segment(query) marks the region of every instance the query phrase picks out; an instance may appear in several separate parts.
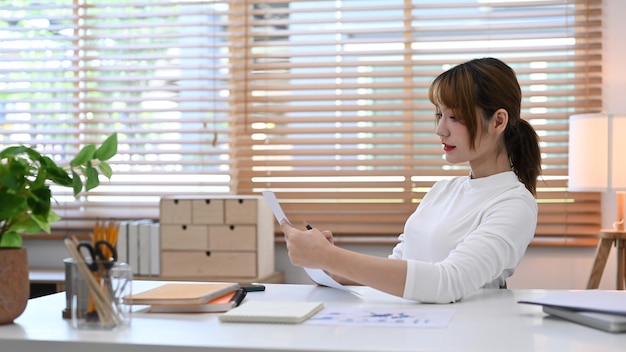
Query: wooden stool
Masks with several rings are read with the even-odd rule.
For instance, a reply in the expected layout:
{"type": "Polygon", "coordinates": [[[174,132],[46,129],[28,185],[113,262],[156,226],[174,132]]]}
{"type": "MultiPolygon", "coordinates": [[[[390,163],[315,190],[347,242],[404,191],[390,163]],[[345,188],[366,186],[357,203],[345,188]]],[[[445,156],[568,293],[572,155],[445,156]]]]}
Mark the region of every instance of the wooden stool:
{"type": "Polygon", "coordinates": [[[597,289],[601,279],[612,244],[615,243],[617,250],[617,290],[624,290],[624,286],[626,279],[626,231],[621,231],[609,229],[602,229],[599,235],[601,239],[597,251],[590,277],[587,285],[587,289],[597,289]]]}

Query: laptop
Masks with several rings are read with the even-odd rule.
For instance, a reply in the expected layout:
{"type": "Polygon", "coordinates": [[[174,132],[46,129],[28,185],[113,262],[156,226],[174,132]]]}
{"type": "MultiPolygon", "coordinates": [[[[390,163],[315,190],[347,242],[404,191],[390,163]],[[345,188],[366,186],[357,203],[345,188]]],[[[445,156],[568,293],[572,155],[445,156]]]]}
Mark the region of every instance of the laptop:
{"type": "Polygon", "coordinates": [[[626,331],[626,316],[606,313],[583,311],[560,307],[547,305],[543,305],[543,312],[547,313],[547,314],[568,320],[576,323],[613,333],[620,333],[626,331]]]}

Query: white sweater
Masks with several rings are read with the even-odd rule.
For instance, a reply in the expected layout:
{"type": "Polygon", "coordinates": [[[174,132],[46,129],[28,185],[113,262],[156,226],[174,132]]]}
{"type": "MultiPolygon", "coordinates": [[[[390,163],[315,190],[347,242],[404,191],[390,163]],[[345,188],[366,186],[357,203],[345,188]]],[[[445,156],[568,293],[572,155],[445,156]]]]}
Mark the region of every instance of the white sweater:
{"type": "Polygon", "coordinates": [[[482,288],[497,288],[504,285],[506,278],[512,275],[522,258],[529,243],[533,238],[537,222],[537,202],[512,171],[477,179],[466,176],[437,182],[406,222],[403,233],[389,258],[407,260],[407,273],[403,298],[425,302],[446,303],[458,301],[482,288]]]}

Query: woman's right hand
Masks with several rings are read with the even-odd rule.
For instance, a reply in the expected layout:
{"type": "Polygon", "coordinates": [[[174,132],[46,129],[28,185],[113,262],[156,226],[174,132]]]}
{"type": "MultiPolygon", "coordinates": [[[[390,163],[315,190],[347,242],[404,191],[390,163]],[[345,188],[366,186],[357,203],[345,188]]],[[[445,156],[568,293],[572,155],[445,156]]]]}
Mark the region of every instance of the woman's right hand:
{"type": "Polygon", "coordinates": [[[300,230],[294,227],[285,221],[281,222],[281,228],[285,236],[288,254],[292,264],[303,267],[314,268],[323,268],[325,262],[329,257],[329,250],[334,246],[332,234],[328,231],[322,232],[314,228],[310,230],[300,230]]]}

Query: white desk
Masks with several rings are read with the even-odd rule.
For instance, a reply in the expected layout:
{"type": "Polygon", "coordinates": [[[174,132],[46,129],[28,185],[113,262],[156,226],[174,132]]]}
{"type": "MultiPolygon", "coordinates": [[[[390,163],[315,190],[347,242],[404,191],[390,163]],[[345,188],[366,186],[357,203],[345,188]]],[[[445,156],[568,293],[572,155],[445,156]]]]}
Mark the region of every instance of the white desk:
{"type": "MultiPolygon", "coordinates": [[[[486,290],[478,295],[463,302],[450,305],[422,305],[428,309],[455,309],[456,313],[448,327],[443,329],[317,326],[297,325],[220,323],[216,314],[165,314],[135,313],[130,327],[112,331],[81,331],[72,329],[67,321],[62,319],[61,312],[65,305],[64,292],[31,300],[22,316],[12,325],[0,326],[0,344],[2,352],[25,351],[69,352],[80,351],[152,352],[179,351],[401,351],[580,351],[624,351],[626,344],[626,334],[612,334],[546,316],[539,306],[517,304],[518,300],[529,298],[547,292],[542,290],[486,290]]],[[[310,285],[293,285],[267,284],[266,292],[250,292],[245,300],[300,300],[323,301],[327,307],[379,305],[396,305],[415,304],[363,287],[355,288],[365,295],[361,298],[338,290],[310,285]]],[[[138,281],[133,284],[135,293],[163,282],[159,282],[138,281]]]]}

